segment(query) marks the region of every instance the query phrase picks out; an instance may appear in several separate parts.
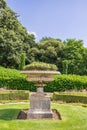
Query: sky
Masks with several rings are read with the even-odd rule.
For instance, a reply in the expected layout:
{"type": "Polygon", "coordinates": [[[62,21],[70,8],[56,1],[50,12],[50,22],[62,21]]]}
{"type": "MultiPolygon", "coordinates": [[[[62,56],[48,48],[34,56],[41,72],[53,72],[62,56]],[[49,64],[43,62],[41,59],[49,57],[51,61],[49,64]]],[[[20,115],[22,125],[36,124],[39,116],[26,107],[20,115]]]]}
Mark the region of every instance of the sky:
{"type": "Polygon", "coordinates": [[[25,28],[26,27],[28,32],[33,33],[35,34],[36,40],[37,41],[39,41],[41,38],[46,36],[47,37],[58,38],[62,40],[63,41],[69,38],[75,38],[78,40],[83,40],[85,48],[86,46],[87,48],[87,0],[6,0],[7,3],[10,8],[14,11],[20,15],[19,20],[22,24],[25,28]]]}

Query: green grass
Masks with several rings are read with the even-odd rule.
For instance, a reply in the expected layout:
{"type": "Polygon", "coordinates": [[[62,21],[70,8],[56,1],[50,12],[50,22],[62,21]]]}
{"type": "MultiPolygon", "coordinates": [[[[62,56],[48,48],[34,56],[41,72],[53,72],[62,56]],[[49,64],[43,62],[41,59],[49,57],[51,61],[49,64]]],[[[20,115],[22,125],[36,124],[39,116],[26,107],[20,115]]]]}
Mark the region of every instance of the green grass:
{"type": "Polygon", "coordinates": [[[25,109],[29,107],[28,103],[24,103],[22,104],[1,104],[0,107],[0,130],[87,130],[87,107],[78,106],[74,106],[69,104],[64,104],[52,103],[52,108],[57,108],[60,113],[62,117],[62,120],[18,120],[16,119],[17,115],[21,109],[25,109]]]}

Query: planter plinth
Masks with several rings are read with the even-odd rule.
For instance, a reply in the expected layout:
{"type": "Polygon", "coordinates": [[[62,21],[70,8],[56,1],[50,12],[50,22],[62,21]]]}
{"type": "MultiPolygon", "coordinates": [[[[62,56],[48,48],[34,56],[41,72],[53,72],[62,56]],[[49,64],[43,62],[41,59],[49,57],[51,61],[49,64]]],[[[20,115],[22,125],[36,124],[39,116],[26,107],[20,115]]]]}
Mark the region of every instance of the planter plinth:
{"type": "Polygon", "coordinates": [[[36,94],[31,95],[30,100],[30,108],[27,114],[27,119],[39,119],[48,118],[52,118],[52,111],[50,109],[50,97],[47,97],[41,94],[36,93],[36,94]]]}

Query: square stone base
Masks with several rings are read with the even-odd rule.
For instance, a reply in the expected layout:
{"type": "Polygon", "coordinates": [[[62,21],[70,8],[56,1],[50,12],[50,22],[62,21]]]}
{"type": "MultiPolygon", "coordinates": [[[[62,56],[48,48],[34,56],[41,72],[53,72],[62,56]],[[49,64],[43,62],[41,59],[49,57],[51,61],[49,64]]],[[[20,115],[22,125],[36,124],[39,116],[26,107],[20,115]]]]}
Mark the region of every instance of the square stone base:
{"type": "Polygon", "coordinates": [[[27,119],[52,119],[53,117],[52,112],[28,112],[27,115],[27,119]]]}
{"type": "Polygon", "coordinates": [[[41,94],[37,94],[37,93],[33,95],[31,95],[30,100],[30,108],[27,114],[27,119],[46,119],[51,118],[52,119],[53,118],[52,111],[50,109],[50,97],[45,96],[41,94]]]}

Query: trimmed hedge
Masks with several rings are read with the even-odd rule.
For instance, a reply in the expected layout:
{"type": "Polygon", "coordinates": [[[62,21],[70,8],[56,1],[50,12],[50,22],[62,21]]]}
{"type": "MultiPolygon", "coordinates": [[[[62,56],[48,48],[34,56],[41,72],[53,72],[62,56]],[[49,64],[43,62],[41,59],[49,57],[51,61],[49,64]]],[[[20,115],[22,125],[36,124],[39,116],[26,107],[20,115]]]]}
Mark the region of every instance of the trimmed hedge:
{"type": "Polygon", "coordinates": [[[87,76],[83,76],[73,75],[59,75],[57,76],[56,76],[54,81],[50,83],[47,83],[47,87],[45,87],[45,91],[53,92],[56,91],[61,91],[74,90],[78,90],[87,89],[87,76]]]}
{"type": "Polygon", "coordinates": [[[67,94],[69,95],[65,94],[62,94],[55,92],[53,94],[52,100],[57,101],[61,101],[69,103],[73,103],[71,102],[76,103],[87,103],[87,95],[81,96],[83,95],[77,95],[73,94],[75,95],[71,95],[67,94]]]}
{"type": "Polygon", "coordinates": [[[4,87],[8,89],[25,90],[36,91],[36,86],[35,88],[34,83],[30,82],[29,83],[26,79],[26,76],[22,74],[20,74],[20,71],[13,69],[9,69],[1,67],[0,68],[0,86],[1,88],[4,87]]]}
{"type": "Polygon", "coordinates": [[[1,87],[5,87],[7,89],[20,90],[25,90],[36,91],[36,86],[35,88],[34,83],[30,82],[29,82],[24,78],[20,77],[22,78],[19,77],[17,78],[3,78],[5,79],[0,78],[0,85],[1,87]]]}
{"type": "Polygon", "coordinates": [[[7,91],[4,93],[5,92],[0,92],[0,100],[29,100],[29,91],[19,90],[15,91],[7,91]]]}
{"type": "MultiPolygon", "coordinates": [[[[46,92],[62,91],[71,90],[78,90],[87,89],[87,76],[83,76],[71,75],[59,75],[55,77],[54,81],[46,84],[45,88],[44,88],[46,92]]],[[[20,74],[20,71],[13,69],[8,69],[1,67],[0,68],[0,87],[7,87],[5,88],[10,89],[25,90],[36,91],[36,87],[35,87],[33,82],[29,82],[26,80],[26,76],[22,74],[20,74]]]]}

